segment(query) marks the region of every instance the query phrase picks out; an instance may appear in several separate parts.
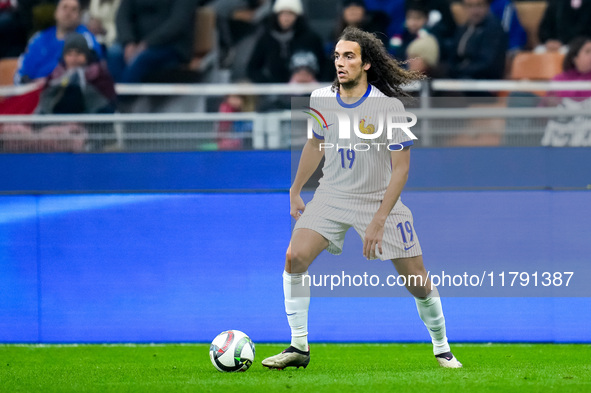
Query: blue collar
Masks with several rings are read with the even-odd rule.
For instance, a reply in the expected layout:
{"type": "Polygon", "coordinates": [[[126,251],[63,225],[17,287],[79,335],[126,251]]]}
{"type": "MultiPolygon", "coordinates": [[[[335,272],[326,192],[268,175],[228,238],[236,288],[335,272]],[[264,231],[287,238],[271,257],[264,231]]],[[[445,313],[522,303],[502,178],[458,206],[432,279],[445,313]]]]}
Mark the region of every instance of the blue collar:
{"type": "Polygon", "coordinates": [[[342,107],[347,108],[354,108],[362,104],[369,95],[371,91],[372,87],[369,83],[366,91],[362,97],[357,101],[351,104],[348,104],[341,100],[340,93],[337,89],[337,101],[342,107]]]}

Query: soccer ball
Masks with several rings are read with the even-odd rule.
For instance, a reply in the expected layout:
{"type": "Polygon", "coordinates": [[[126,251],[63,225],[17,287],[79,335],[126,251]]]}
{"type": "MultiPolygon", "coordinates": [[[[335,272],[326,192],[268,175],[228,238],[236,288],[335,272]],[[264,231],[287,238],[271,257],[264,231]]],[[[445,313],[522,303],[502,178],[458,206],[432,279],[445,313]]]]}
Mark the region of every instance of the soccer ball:
{"type": "Polygon", "coordinates": [[[236,330],[230,330],[220,333],[212,342],[210,348],[210,358],[212,363],[216,369],[222,372],[227,372],[246,371],[251,365],[255,357],[255,346],[251,339],[243,332],[236,330]]]}

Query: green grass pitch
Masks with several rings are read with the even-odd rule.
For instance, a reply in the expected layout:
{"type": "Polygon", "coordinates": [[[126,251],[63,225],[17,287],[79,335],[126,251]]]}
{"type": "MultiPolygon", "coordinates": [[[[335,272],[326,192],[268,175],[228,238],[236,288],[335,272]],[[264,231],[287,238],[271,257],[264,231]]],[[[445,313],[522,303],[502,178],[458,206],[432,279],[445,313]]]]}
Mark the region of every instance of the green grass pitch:
{"type": "Polygon", "coordinates": [[[263,358],[278,353],[286,345],[268,344],[256,344],[256,359],[250,369],[243,373],[220,373],[211,365],[208,354],[209,345],[201,344],[161,345],[0,345],[0,392],[225,392],[406,392],[410,391],[443,393],[448,392],[591,392],[591,345],[523,344],[453,344],[453,351],[464,365],[464,369],[443,369],[437,366],[429,344],[312,344],[310,365],[305,369],[267,370],[260,363],[263,358]]]}

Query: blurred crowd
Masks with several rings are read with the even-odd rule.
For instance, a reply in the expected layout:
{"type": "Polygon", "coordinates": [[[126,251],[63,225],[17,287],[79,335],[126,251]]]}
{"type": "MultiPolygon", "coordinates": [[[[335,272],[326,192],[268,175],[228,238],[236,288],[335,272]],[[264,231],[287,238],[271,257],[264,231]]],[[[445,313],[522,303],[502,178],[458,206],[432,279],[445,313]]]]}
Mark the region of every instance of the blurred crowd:
{"type": "MultiPolygon", "coordinates": [[[[21,102],[17,106],[22,113],[110,113],[117,110],[114,83],[177,83],[222,82],[286,83],[327,82],[333,80],[332,49],[345,26],[356,26],[376,34],[390,54],[400,61],[401,66],[424,72],[431,78],[476,79],[498,79],[535,76],[537,68],[547,70],[542,78],[561,80],[591,80],[591,0],[278,0],[0,0],[0,64],[12,62],[14,68],[10,72],[14,84],[37,82],[43,87],[30,109],[21,102]],[[517,67],[522,54],[549,54],[553,58],[535,57],[537,62],[526,62],[525,72],[517,67]],[[558,64],[554,69],[547,68],[550,63],[558,64]]],[[[253,106],[246,97],[230,96],[219,107],[220,112],[239,112],[253,106]]],[[[280,97],[268,97],[258,104],[257,110],[275,109],[290,106],[280,97]]],[[[591,92],[564,92],[565,95],[591,96],[591,92]]]]}
{"type": "MultiPolygon", "coordinates": [[[[320,2],[293,0],[0,0],[0,58],[19,58],[14,83],[19,84],[49,77],[63,59],[64,42],[69,34],[78,33],[84,37],[95,61],[104,61],[115,82],[129,83],[179,81],[196,82],[203,80],[207,71],[198,60],[208,55],[216,57],[210,62],[218,68],[230,70],[229,81],[250,81],[256,83],[289,83],[332,80],[334,76],[331,64],[332,48],[343,28],[352,25],[377,34],[389,52],[407,67],[424,71],[430,76],[463,79],[500,79],[508,77],[512,58],[520,51],[567,53],[570,46],[591,35],[591,0],[512,1],[508,0],[324,0],[320,2]],[[546,3],[542,15],[527,15],[538,11],[526,3],[546,3]],[[530,27],[532,19],[539,25],[530,27]]],[[[589,73],[589,67],[581,66],[580,74],[589,73]]]]}

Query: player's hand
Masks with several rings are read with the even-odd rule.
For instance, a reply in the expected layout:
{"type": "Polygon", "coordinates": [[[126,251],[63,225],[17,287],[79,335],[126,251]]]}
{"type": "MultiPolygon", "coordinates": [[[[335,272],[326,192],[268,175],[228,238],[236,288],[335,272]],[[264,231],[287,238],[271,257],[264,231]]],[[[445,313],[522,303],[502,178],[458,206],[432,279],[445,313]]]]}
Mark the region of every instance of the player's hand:
{"type": "Polygon", "coordinates": [[[290,193],[290,214],[293,218],[297,220],[301,217],[301,213],[305,210],[305,204],[303,200],[299,194],[292,196],[290,193]]]}
{"type": "Polygon", "coordinates": [[[368,259],[376,259],[376,245],[380,254],[382,254],[382,242],[384,231],[384,225],[374,219],[370,223],[365,231],[365,235],[363,247],[363,255],[368,259]]]}

